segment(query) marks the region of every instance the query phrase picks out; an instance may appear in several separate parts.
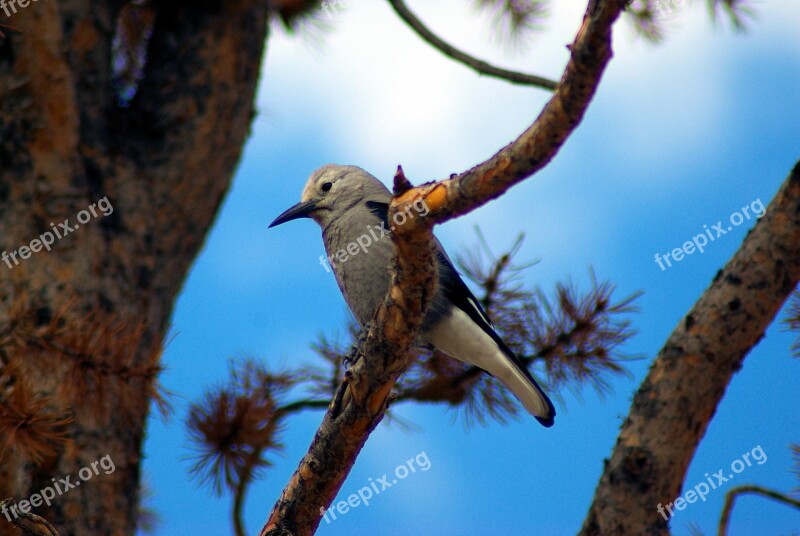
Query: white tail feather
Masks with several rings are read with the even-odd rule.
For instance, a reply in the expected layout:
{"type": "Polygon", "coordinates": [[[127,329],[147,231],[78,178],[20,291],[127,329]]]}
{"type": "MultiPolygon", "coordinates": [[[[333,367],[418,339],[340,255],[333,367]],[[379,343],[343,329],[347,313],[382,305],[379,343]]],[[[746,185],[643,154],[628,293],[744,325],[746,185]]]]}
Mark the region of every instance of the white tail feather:
{"type": "Polygon", "coordinates": [[[488,372],[506,386],[532,415],[547,420],[553,417],[550,407],[543,393],[515,364],[501,349],[496,342],[477,325],[471,319],[466,313],[457,308],[452,308],[450,313],[439,321],[422,336],[425,341],[439,350],[456,359],[476,366],[488,372]]]}

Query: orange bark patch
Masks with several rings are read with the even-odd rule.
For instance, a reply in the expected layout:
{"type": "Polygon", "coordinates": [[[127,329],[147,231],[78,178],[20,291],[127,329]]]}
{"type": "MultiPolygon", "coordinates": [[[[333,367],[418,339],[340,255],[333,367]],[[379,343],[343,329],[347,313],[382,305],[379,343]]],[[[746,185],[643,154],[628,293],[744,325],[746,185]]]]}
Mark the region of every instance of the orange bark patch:
{"type": "Polygon", "coordinates": [[[370,398],[369,403],[369,409],[372,414],[376,414],[379,410],[388,396],[389,393],[392,387],[392,384],[387,384],[382,387],[370,398]]]}
{"type": "Polygon", "coordinates": [[[423,198],[428,207],[433,210],[437,210],[446,204],[447,198],[447,187],[442,184],[437,184],[431,191],[426,194],[423,198]]]}

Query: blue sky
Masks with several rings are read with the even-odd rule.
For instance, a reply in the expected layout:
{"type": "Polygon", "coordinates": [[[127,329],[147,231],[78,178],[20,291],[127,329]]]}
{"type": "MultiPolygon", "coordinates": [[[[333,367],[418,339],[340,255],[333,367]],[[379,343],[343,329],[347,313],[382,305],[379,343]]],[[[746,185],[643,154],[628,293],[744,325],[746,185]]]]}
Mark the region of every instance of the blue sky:
{"type": "MultiPolygon", "coordinates": [[[[640,312],[632,318],[638,333],[623,350],[646,357],[630,365],[631,377],[612,378],[613,392],[603,398],[587,390],[578,398],[565,389],[555,427],[546,430],[527,417],[506,425],[466,428],[452,411],[439,406],[405,405],[396,411],[419,427],[411,432],[382,424],[368,441],[337,502],[422,453],[431,464],[327,525],[324,520],[318,534],[360,534],[375,530],[385,534],[573,534],[579,530],[633,394],[663,342],[754,224],[753,218],[663,272],[653,260],[758,199],[766,206],[800,154],[800,13],[794,0],[777,0],[757,5],[758,18],[745,35],[712,25],[700,1],[669,18],[666,42],[656,47],[641,40],[623,20],[615,36],[615,55],[584,121],[549,167],[496,201],[436,230],[451,255],[476,243],[475,224],[498,252],[509,246],[521,231],[527,236],[518,259],[542,261],[525,273],[525,284],[549,290],[567,277],[587,289],[590,265],[600,279],[617,283],[619,298],[641,289],[640,312]]],[[[267,231],[267,223],[297,200],[309,173],[326,162],[358,164],[388,183],[398,163],[414,182],[443,178],[479,163],[518,135],[536,117],[548,94],[481,77],[430,49],[400,23],[386,3],[351,0],[318,39],[289,36],[277,29],[269,40],[258,98],[259,111],[229,195],[177,302],[162,382],[176,394],[173,419],[150,418],[144,472],[162,521],[157,534],[231,534],[230,496],[217,498],[188,478],[190,448],[184,424],[187,408],[207,387],[226,380],[229,357],[256,356],[277,369],[315,360],[309,346],[319,334],[342,335],[349,315],[334,280],[317,262],[323,251],[318,227],[306,220],[267,231]]],[[[800,362],[788,356],[793,337],[775,324],[735,376],[688,472],[687,490],[760,445],[767,458],[673,517],[673,533],[688,534],[687,524],[696,522],[706,534],[714,534],[726,489],[738,483],[755,483],[786,491],[796,487],[788,444],[800,441],[797,390],[800,362]]],[[[477,16],[464,0],[416,1],[409,5],[443,37],[473,53],[507,67],[558,78],[585,5],[578,1],[554,2],[546,30],[525,51],[510,51],[492,41],[488,18],[477,16]]],[[[323,413],[310,412],[288,420],[283,455],[249,494],[245,512],[248,531],[256,533],[307,447],[323,413]]],[[[800,513],[756,497],[738,502],[730,534],[786,534],[800,527],[800,513]]]]}

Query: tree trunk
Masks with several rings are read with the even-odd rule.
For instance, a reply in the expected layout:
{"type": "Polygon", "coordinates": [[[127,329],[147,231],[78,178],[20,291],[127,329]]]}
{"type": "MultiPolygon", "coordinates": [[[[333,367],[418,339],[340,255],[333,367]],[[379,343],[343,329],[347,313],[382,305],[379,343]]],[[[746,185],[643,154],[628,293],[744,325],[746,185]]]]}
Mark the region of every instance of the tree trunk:
{"type": "MultiPolygon", "coordinates": [[[[133,534],[135,530],[142,442],[147,414],[159,370],[160,352],[175,298],[228,187],[254,112],[253,103],[267,25],[267,2],[253,0],[156,2],[151,8],[155,21],[144,78],[129,109],[120,107],[111,83],[112,41],[121,2],[67,0],[31,4],[10,19],[22,32],[0,41],[0,248],[10,255],[0,266],[0,419],[0,457],[0,496],[22,500],[68,475],[81,484],[56,496],[48,507],[35,508],[64,534],[133,534]],[[39,236],[59,229],[64,220],[73,231],[53,240],[52,250],[26,251],[39,236]],[[79,471],[106,456],[111,459],[94,476],[81,483],[79,471]],[[78,224],[79,213],[95,203],[97,215],[78,224]],[[100,213],[104,197],[114,209],[100,213]]],[[[0,534],[16,534],[17,529],[2,520],[0,534]]]]}

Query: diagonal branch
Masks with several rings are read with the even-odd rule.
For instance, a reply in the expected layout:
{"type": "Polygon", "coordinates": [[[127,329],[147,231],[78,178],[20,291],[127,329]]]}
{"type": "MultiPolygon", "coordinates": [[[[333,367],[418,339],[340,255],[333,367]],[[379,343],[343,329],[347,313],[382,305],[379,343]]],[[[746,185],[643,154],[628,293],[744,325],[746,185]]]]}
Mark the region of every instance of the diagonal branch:
{"type": "Polygon", "coordinates": [[[675,329],[658,355],[634,398],[631,410],[623,425],[611,458],[607,461],[581,534],[668,534],[667,521],[655,511],[658,505],[671,503],[678,495],[690,461],[735,372],[740,369],[747,354],[758,342],[800,279],[800,165],[799,161],[768,207],[765,215],[748,234],[738,251],[714,278],[710,286],[675,329]]]}
{"type": "Polygon", "coordinates": [[[548,164],[580,122],[594,95],[606,67],[612,56],[611,29],[621,12],[628,5],[628,0],[590,0],[583,22],[573,43],[569,46],[571,56],[556,90],[532,125],[515,140],[486,161],[462,173],[445,180],[417,187],[407,194],[404,201],[409,197],[422,198],[431,211],[424,218],[434,223],[441,223],[467,213],[499,196],[548,164]]]}
{"type": "Polygon", "coordinates": [[[542,77],[505,69],[497,67],[464,52],[444,41],[429,29],[408,7],[403,0],[387,0],[401,19],[425,41],[448,57],[471,68],[480,74],[505,80],[514,84],[533,86],[548,90],[555,90],[558,84],[552,80],[542,77]]]}
{"type": "Polygon", "coordinates": [[[390,393],[398,376],[406,369],[409,352],[418,331],[434,287],[436,269],[432,253],[432,225],[465,213],[495,198],[542,167],[553,158],[570,133],[577,127],[593,96],[611,56],[611,27],[627,4],[626,0],[590,0],[582,25],[571,47],[572,54],[557,90],[535,122],[515,141],[486,162],[460,175],[444,181],[412,188],[399,169],[395,179],[395,195],[390,206],[390,217],[422,198],[431,210],[428,215],[407,220],[390,235],[397,251],[389,293],[377,311],[362,348],[362,354],[339,388],[307,453],[281,495],[260,535],[313,535],[327,507],[333,501],[369,435],[385,414],[390,393]]]}

